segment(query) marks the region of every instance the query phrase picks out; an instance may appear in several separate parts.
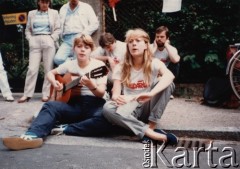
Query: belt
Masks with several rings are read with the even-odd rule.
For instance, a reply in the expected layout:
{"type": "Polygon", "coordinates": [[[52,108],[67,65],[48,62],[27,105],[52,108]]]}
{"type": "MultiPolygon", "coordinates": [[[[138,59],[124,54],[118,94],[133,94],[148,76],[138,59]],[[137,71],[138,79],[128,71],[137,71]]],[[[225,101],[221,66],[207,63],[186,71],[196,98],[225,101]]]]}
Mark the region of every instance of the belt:
{"type": "Polygon", "coordinates": [[[62,35],[66,37],[67,36],[74,36],[80,33],[73,33],[71,34],[66,34],[62,35]]]}
{"type": "Polygon", "coordinates": [[[34,36],[43,35],[51,35],[49,34],[34,34],[34,36]]]}

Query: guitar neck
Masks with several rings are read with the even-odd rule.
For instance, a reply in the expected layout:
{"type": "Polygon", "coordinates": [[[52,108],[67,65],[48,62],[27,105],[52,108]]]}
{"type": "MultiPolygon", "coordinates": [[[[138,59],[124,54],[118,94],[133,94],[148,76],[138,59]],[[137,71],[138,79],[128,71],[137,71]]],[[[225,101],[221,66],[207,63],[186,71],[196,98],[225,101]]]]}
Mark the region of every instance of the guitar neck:
{"type": "Polygon", "coordinates": [[[78,85],[79,83],[79,79],[80,81],[81,77],[79,77],[75,79],[69,83],[64,86],[64,92],[78,85]]]}

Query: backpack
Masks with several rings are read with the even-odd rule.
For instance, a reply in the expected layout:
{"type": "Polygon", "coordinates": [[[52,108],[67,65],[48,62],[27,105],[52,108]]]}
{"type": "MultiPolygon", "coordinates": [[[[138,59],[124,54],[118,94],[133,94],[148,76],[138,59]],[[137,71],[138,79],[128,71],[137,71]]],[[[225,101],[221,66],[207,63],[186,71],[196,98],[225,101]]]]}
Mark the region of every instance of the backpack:
{"type": "MultiPolygon", "coordinates": [[[[203,96],[203,103],[210,106],[217,107],[222,107],[226,106],[226,103],[230,101],[233,94],[233,93],[230,82],[227,75],[223,77],[213,77],[209,79],[206,83],[204,87],[203,96]]],[[[228,108],[227,106],[226,108],[228,108]]]]}

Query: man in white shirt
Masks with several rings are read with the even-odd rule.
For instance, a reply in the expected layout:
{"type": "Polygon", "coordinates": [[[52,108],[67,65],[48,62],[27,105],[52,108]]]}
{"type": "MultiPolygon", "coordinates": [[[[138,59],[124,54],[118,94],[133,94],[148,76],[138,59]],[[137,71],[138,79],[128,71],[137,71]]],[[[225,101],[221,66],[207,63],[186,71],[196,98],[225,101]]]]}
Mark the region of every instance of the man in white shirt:
{"type": "Polygon", "coordinates": [[[63,41],[56,54],[54,58],[54,63],[57,65],[64,63],[67,59],[72,58],[76,58],[74,57],[72,47],[74,38],[83,34],[91,35],[97,30],[99,26],[99,22],[97,17],[92,7],[88,4],[78,0],[69,0],[69,2],[63,5],[60,10],[59,15],[60,13],[61,27],[61,35],[62,41],[63,41]]]}
{"type": "Polygon", "coordinates": [[[176,48],[170,44],[169,35],[169,29],[165,26],[160,26],[160,27],[156,29],[155,36],[154,44],[152,44],[154,57],[158,58],[163,62],[164,62],[166,66],[170,69],[175,76],[175,79],[178,75],[179,71],[179,65],[180,57],[176,48]]]}

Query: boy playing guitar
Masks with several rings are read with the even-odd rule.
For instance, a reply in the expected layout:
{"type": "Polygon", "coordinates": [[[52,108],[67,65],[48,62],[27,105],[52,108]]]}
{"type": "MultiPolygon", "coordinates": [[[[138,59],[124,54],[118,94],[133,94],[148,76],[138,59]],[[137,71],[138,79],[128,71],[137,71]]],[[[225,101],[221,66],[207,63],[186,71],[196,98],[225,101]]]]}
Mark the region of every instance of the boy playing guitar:
{"type": "Polygon", "coordinates": [[[74,102],[65,103],[58,101],[50,101],[44,104],[38,115],[26,132],[19,137],[7,137],[3,138],[3,144],[8,148],[12,150],[21,150],[31,148],[36,148],[42,146],[44,138],[50,134],[60,134],[84,136],[95,136],[104,134],[114,127],[108,122],[105,119],[102,115],[102,109],[105,102],[104,96],[106,90],[107,76],[105,75],[96,79],[87,77],[86,74],[94,70],[98,70],[98,68],[105,65],[102,61],[90,58],[90,54],[94,48],[94,43],[90,35],[82,35],[82,36],[74,40],[74,51],[77,58],[76,60],[69,61],[52,70],[48,74],[48,79],[56,90],[60,91],[64,89],[64,84],[55,79],[56,75],[70,73],[82,76],[78,82],[82,86],[80,89],[81,91],[79,96],[75,97],[74,102]],[[65,124],[56,127],[56,124],[65,124]]]}

